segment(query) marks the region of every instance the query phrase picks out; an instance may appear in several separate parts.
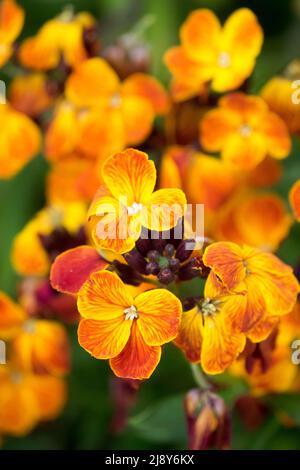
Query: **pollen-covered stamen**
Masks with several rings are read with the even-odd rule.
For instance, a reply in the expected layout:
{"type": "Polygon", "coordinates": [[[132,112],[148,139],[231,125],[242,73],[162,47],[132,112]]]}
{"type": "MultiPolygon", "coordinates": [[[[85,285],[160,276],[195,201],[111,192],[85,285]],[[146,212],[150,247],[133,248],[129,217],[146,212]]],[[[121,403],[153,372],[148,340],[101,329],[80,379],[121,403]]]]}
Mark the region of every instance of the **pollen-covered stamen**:
{"type": "Polygon", "coordinates": [[[125,320],[129,320],[133,321],[133,320],[138,318],[138,312],[135,306],[131,305],[131,306],[125,309],[124,308],[125,320]]]}
{"type": "Polygon", "coordinates": [[[218,300],[213,300],[209,298],[207,298],[203,300],[201,304],[201,311],[204,316],[212,316],[216,314],[218,312],[219,308],[220,301],[218,300]]]}
{"type": "Polygon", "coordinates": [[[223,51],[221,52],[220,52],[217,59],[217,64],[218,62],[219,67],[223,68],[227,68],[231,66],[231,58],[228,52],[223,51]]]}
{"type": "Polygon", "coordinates": [[[137,214],[142,211],[143,205],[140,203],[138,203],[134,202],[131,206],[127,207],[127,209],[128,215],[132,216],[137,214]]]}
{"type": "Polygon", "coordinates": [[[121,97],[120,93],[116,93],[112,95],[110,99],[110,106],[113,108],[118,108],[121,104],[121,97]]]}
{"type": "Polygon", "coordinates": [[[247,124],[242,124],[240,127],[239,131],[241,136],[246,138],[250,136],[252,134],[252,130],[251,126],[250,126],[247,124]]]}
{"type": "Polygon", "coordinates": [[[23,329],[26,333],[30,334],[34,334],[36,329],[36,327],[35,320],[31,319],[30,319],[26,321],[25,321],[23,325],[23,329]]]}

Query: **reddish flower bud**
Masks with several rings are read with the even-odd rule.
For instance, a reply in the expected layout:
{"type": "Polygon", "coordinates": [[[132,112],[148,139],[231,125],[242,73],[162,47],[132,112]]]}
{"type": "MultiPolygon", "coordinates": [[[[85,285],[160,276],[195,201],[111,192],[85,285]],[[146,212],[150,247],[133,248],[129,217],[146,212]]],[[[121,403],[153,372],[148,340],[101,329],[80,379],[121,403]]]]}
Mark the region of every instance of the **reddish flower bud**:
{"type": "Polygon", "coordinates": [[[174,275],[172,271],[167,267],[162,269],[161,269],[159,273],[158,274],[158,279],[160,282],[161,283],[165,285],[170,284],[174,279],[174,275]]]}

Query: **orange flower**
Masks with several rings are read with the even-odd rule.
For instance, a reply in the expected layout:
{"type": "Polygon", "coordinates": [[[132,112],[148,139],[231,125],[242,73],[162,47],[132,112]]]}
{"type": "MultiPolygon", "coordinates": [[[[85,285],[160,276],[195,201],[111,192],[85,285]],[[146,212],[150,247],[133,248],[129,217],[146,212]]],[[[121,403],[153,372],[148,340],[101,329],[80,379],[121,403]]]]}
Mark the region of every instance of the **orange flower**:
{"type": "Polygon", "coordinates": [[[53,100],[47,90],[46,75],[38,73],[27,75],[21,75],[14,78],[10,84],[9,93],[9,99],[11,104],[14,109],[31,117],[37,117],[51,106],[53,100]]]}
{"type": "Polygon", "coordinates": [[[299,287],[298,281],[293,274],[292,269],[272,254],[262,252],[246,245],[242,247],[231,242],[217,242],[206,248],[203,258],[204,264],[211,268],[213,274],[209,278],[216,292],[222,293],[225,288],[228,292],[243,293],[247,302],[246,309],[234,321],[234,328],[245,333],[254,342],[260,342],[267,337],[277,322],[277,318],[290,312],[295,305],[299,287]]]}
{"type": "Polygon", "coordinates": [[[24,10],[13,0],[2,0],[0,3],[0,67],[4,65],[8,61],[11,56],[13,52],[13,43],[20,33],[23,27],[24,21],[24,10]]]}
{"type": "Polygon", "coordinates": [[[153,192],[156,180],[156,170],[153,162],[149,160],[146,154],[134,149],[128,149],[123,152],[114,155],[105,161],[102,170],[102,176],[105,186],[99,190],[88,212],[92,227],[92,235],[97,247],[114,251],[118,253],[124,253],[130,251],[134,246],[141,233],[142,226],[157,231],[167,230],[175,226],[179,218],[183,216],[186,200],[183,192],[178,189],[163,189],[153,192]]]}
{"type": "Polygon", "coordinates": [[[212,231],[212,235],[215,240],[225,240],[232,241],[238,244],[247,244],[265,251],[275,251],[279,245],[288,235],[292,221],[291,217],[288,213],[282,200],[279,196],[271,193],[258,193],[245,191],[239,192],[226,204],[220,210],[214,220],[214,226],[212,231]]]}
{"type": "Polygon", "coordinates": [[[293,80],[285,77],[276,76],[268,81],[261,91],[261,96],[269,106],[270,110],[280,116],[284,121],[292,134],[300,134],[300,111],[299,106],[292,102],[292,95],[296,90],[293,86],[293,80]]]}
{"type": "Polygon", "coordinates": [[[270,112],[266,104],[260,97],[252,96],[247,96],[242,93],[233,93],[220,99],[218,108],[212,110],[207,113],[201,122],[201,142],[205,149],[212,152],[220,152],[225,162],[242,170],[248,170],[252,169],[257,165],[268,155],[280,160],[287,157],[291,149],[291,141],[285,124],[280,117],[275,114],[270,112]]]}
{"type": "Polygon", "coordinates": [[[26,372],[12,364],[0,365],[0,434],[9,434],[17,436],[21,436],[29,433],[36,424],[40,421],[55,419],[61,411],[66,401],[66,387],[65,383],[62,379],[48,375],[38,375],[26,372]]]}
{"type": "Polygon", "coordinates": [[[0,145],[0,178],[10,178],[23,168],[38,152],[40,147],[40,133],[38,128],[34,122],[30,120],[27,116],[14,110],[8,105],[2,105],[0,107],[0,124],[1,128],[0,145]]]}
{"type": "Polygon", "coordinates": [[[69,371],[69,347],[66,332],[63,326],[56,322],[47,320],[30,318],[25,311],[8,297],[4,293],[0,292],[0,337],[11,340],[11,350],[16,363],[24,370],[36,373],[62,375],[69,371]]]}
{"type": "Polygon", "coordinates": [[[92,16],[88,13],[84,12],[74,15],[72,8],[67,7],[60,15],[53,19],[46,22],[40,29],[36,35],[25,40],[22,44],[19,50],[19,59],[23,66],[33,69],[40,70],[48,70],[57,67],[62,56],[66,64],[72,67],[88,58],[87,52],[84,46],[83,35],[84,30],[93,26],[95,22],[92,16]]]}
{"type": "Polygon", "coordinates": [[[47,207],[38,212],[32,220],[28,222],[22,230],[17,235],[14,240],[12,248],[12,262],[15,269],[18,273],[24,276],[43,276],[47,275],[50,267],[50,258],[41,241],[41,236],[50,236],[55,229],[64,229],[69,235],[71,239],[84,224],[86,216],[86,207],[84,203],[77,202],[66,204],[47,207]]]}
{"type": "Polygon", "coordinates": [[[291,189],[289,193],[289,198],[290,204],[293,210],[296,220],[300,221],[300,178],[299,180],[295,182],[291,189]]]}
{"type": "Polygon", "coordinates": [[[197,95],[203,90],[203,84],[210,81],[213,91],[222,92],[238,88],[251,73],[254,67],[256,58],[260,51],[263,40],[263,33],[255,15],[247,7],[235,11],[227,20],[223,28],[212,11],[205,9],[200,9],[192,12],[182,26],[180,32],[181,46],[172,48],[165,54],[165,62],[174,77],[173,88],[180,90],[180,94],[185,98],[197,95]]]}
{"type": "Polygon", "coordinates": [[[183,312],[179,333],[175,340],[175,344],[183,350],[188,360],[192,362],[200,362],[205,372],[209,374],[215,374],[223,372],[235,359],[244,348],[245,344],[245,335],[234,326],[233,320],[237,317],[241,316],[245,310],[245,298],[242,294],[238,295],[233,295],[226,293],[226,291],[216,293],[211,282],[207,281],[205,287],[203,300],[191,310],[183,312]]]}
{"type": "Polygon", "coordinates": [[[155,289],[139,294],[134,298],[128,288],[123,283],[116,274],[106,271],[102,271],[92,274],[82,287],[78,296],[78,309],[83,318],[79,324],[78,333],[79,344],[97,359],[110,359],[110,366],[116,375],[122,377],[142,380],[150,377],[159,362],[161,354],[161,346],[175,338],[178,330],[181,314],[181,303],[173,294],[164,289],[155,289]]]}

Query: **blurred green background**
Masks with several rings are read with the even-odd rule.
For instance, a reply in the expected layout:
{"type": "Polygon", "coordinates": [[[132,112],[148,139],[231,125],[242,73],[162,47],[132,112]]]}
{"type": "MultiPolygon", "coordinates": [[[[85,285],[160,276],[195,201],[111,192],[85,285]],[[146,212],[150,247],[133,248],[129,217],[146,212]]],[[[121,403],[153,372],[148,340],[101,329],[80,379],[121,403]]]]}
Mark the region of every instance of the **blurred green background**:
{"type": "MultiPolygon", "coordinates": [[[[186,435],[182,403],[183,394],[195,385],[188,365],[180,352],[170,345],[165,348],[162,360],[153,377],[142,386],[127,429],[121,435],[113,435],[109,430],[112,413],[112,405],[109,392],[111,376],[107,362],[93,359],[79,347],[76,338],[76,328],[69,327],[72,340],[73,366],[69,382],[70,388],[68,404],[61,417],[55,422],[41,425],[29,436],[19,439],[11,438],[5,439],[4,448],[9,449],[162,449],[166,448],[177,449],[186,448],[186,435]]],[[[65,5],[72,4],[77,11],[88,10],[100,20],[103,44],[107,44],[121,34],[130,30],[134,24],[146,15],[152,15],[153,23],[145,35],[151,46],[154,73],[167,84],[168,74],[162,62],[162,54],[170,46],[178,43],[178,29],[190,10],[201,7],[210,7],[224,20],[233,10],[241,6],[249,6],[257,15],[265,31],[265,43],[257,64],[251,85],[253,92],[258,91],[268,78],[281,70],[291,59],[300,55],[300,1],[264,0],[241,1],[229,0],[73,0],[24,0],[19,2],[26,10],[26,24],[23,32],[24,36],[32,34],[48,19],[58,14],[65,5]]],[[[10,266],[10,247],[14,236],[44,203],[44,182],[47,166],[42,156],[35,159],[18,175],[11,181],[0,181],[0,288],[15,297],[17,277],[10,266]]],[[[233,447],[237,449],[300,449],[300,398],[274,397],[273,402],[293,415],[297,426],[286,430],[280,424],[276,416],[267,419],[259,429],[249,432],[236,415],[234,419],[233,447]]],[[[300,176],[299,145],[295,140],[292,156],[285,163],[285,176],[277,189],[286,199],[289,186],[300,176]]],[[[299,244],[300,232],[299,226],[293,229],[289,242],[283,245],[280,253],[285,260],[292,263],[300,256],[299,244]]],[[[231,407],[235,397],[246,389],[242,383],[225,376],[218,380],[230,386],[222,392],[231,407]]]]}

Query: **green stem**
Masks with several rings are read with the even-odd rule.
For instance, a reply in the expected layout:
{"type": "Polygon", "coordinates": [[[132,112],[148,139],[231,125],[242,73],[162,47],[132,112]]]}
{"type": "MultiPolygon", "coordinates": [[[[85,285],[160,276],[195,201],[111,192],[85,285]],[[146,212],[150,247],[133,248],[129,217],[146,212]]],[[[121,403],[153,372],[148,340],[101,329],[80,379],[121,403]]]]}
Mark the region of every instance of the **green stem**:
{"type": "Polygon", "coordinates": [[[210,385],[206,378],[204,374],[201,370],[199,364],[190,364],[191,370],[195,381],[201,390],[202,389],[206,390],[210,388],[210,385]]]}

